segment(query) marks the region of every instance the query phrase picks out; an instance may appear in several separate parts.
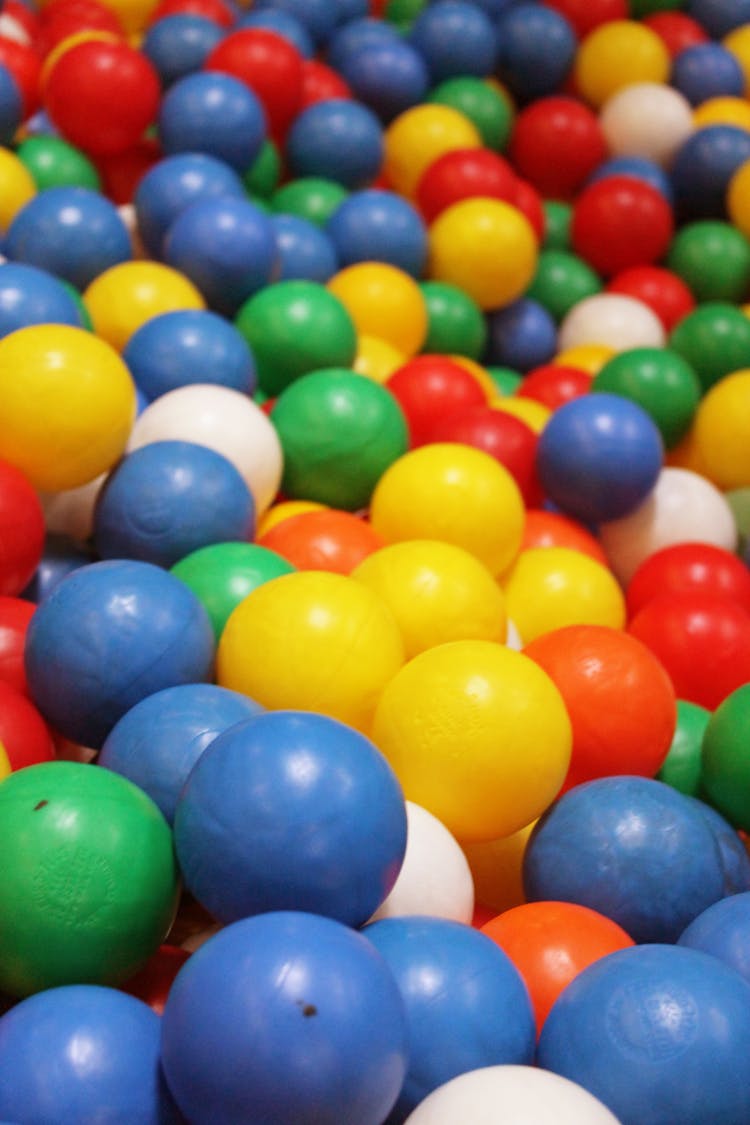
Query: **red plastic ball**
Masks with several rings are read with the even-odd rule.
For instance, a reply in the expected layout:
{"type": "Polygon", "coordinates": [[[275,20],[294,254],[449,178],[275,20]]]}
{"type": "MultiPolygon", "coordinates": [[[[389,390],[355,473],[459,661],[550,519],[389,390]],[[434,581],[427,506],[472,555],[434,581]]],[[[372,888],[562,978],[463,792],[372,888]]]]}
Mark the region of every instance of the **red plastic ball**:
{"type": "Polygon", "coordinates": [[[629,617],[633,617],[647,604],[660,595],[699,592],[726,597],[750,613],[750,572],[742,560],[729,551],[714,545],[700,542],[689,542],[671,545],[651,555],[637,568],[626,589],[626,603],[629,617]]]}
{"type": "Polygon", "coordinates": [[[23,120],[27,120],[38,108],[40,100],[40,81],[42,62],[41,54],[34,45],[20,43],[13,39],[0,36],[0,64],[6,67],[10,72],[18,87],[23,106],[23,120]]]}
{"type": "Polygon", "coordinates": [[[649,28],[660,37],[671,57],[675,57],[687,48],[711,41],[710,36],[698,21],[678,11],[659,11],[647,17],[642,21],[644,25],[649,28]]]}
{"type": "Polygon", "coordinates": [[[606,158],[607,148],[604,136],[595,113],[576,99],[563,96],[552,96],[540,99],[521,110],[516,119],[510,146],[510,158],[518,174],[530,182],[545,198],[570,199],[589,176],[606,158]]]}
{"type": "Polygon", "coordinates": [[[578,38],[582,39],[594,29],[602,24],[615,20],[624,20],[629,18],[629,7],[626,0],[545,0],[546,6],[552,8],[567,19],[573,28],[578,38]]]}
{"type": "Polygon", "coordinates": [[[737,603],[722,595],[693,591],[688,593],[664,593],[646,603],[628,624],[628,632],[648,646],[661,662],[671,678],[678,698],[714,710],[726,696],[750,680],[750,614],[737,603]]]}
{"type": "Polygon", "coordinates": [[[411,449],[435,440],[434,432],[444,419],[457,416],[470,407],[486,405],[487,395],[477,379],[462,365],[446,356],[435,354],[424,354],[416,357],[397,369],[388,379],[385,385],[397,400],[405,416],[409,431],[411,449]]]}
{"type": "Polygon", "coordinates": [[[25,694],[28,689],[25,672],[24,655],[26,636],[30,620],[36,609],[36,605],[21,598],[0,596],[0,681],[6,683],[18,691],[25,694]]]}
{"type": "Polygon", "coordinates": [[[104,193],[118,206],[129,203],[133,200],[137,188],[144,174],[162,158],[161,148],[154,138],[145,138],[121,152],[96,158],[96,166],[101,178],[104,193]]]}
{"type": "Polygon", "coordinates": [[[286,39],[279,35],[261,28],[248,28],[233,32],[216,45],[205,60],[204,69],[221,72],[237,78],[250,88],[263,105],[271,132],[276,139],[281,139],[301,107],[303,87],[303,59],[299,51],[286,39]]]}
{"type": "Polygon", "coordinates": [[[645,265],[631,267],[615,274],[606,285],[606,291],[634,298],[649,306],[660,320],[668,333],[686,316],[695,308],[695,300],[691,291],[682,279],[671,271],[659,266],[645,265]]]}
{"type": "Polygon", "coordinates": [[[34,575],[43,554],[45,532],[44,513],[37,494],[23,473],[14,466],[5,461],[0,461],[0,595],[17,595],[22,591],[34,575]]]}
{"type": "Polygon", "coordinates": [[[229,28],[235,23],[236,14],[231,5],[221,0],[161,0],[150,15],[149,24],[151,25],[166,17],[174,15],[188,15],[197,16],[215,23],[222,27],[229,28]]]}
{"type": "Polygon", "coordinates": [[[546,231],[546,218],[541,197],[538,191],[526,180],[516,177],[516,187],[512,203],[528,220],[541,244],[544,239],[546,231]]]}
{"type": "Polygon", "coordinates": [[[86,41],[66,51],[52,68],[45,85],[45,107],[53,122],[70,143],[94,155],[118,153],[136,144],[157,115],[161,91],[157,73],[146,57],[123,41],[86,41]]]}
{"type": "Polygon", "coordinates": [[[95,0],[54,0],[42,10],[40,32],[34,46],[45,56],[57,45],[70,36],[83,31],[102,31],[118,36],[125,37],[125,30],[116,12],[95,0]]]}
{"type": "Polygon", "coordinates": [[[542,490],[536,472],[536,455],[538,436],[526,423],[512,414],[483,405],[474,407],[457,414],[444,417],[434,430],[434,440],[441,442],[452,442],[464,444],[483,451],[491,456],[508,470],[514,478],[527,505],[541,502],[542,490]]]}
{"type": "Polygon", "coordinates": [[[352,97],[351,89],[342,77],[330,67],[316,59],[304,59],[302,69],[302,93],[300,105],[300,112],[318,102],[335,99],[347,99],[352,97]]]}
{"type": "Polygon", "coordinates": [[[430,223],[445,209],[455,203],[467,198],[481,196],[499,199],[514,204],[517,187],[517,177],[505,159],[487,148],[476,148],[456,149],[444,154],[430,164],[419,179],[416,190],[416,201],[426,221],[430,223]]]}
{"type": "Polygon", "coordinates": [[[300,513],[276,524],[257,540],[258,544],[280,555],[299,570],[321,570],[347,575],[367,557],[386,544],[369,523],[349,512],[332,509],[322,509],[300,513]]]}
{"type": "Polygon", "coordinates": [[[573,247],[576,253],[602,275],[611,276],[630,267],[655,263],[665,254],[672,238],[674,223],[671,207],[659,191],[642,180],[627,176],[610,176],[591,184],[578,197],[573,210],[571,233],[573,247]]]}
{"type": "Polygon", "coordinates": [[[592,377],[590,373],[567,365],[550,363],[529,371],[515,392],[518,397],[529,398],[539,402],[553,410],[567,402],[589,392],[591,387],[592,377]]]}
{"type": "Polygon", "coordinates": [[[12,770],[22,769],[27,766],[54,759],[55,755],[54,744],[50,733],[40,713],[27,697],[4,681],[0,681],[0,742],[5,749],[12,770]]]}
{"type": "Polygon", "coordinates": [[[539,547],[562,547],[580,551],[603,565],[608,566],[607,557],[598,540],[582,525],[575,520],[562,514],[541,509],[536,508],[527,510],[521,546],[521,551],[539,547]]]}
{"type": "Polygon", "coordinates": [[[162,1015],[174,980],[180,970],[191,955],[189,951],[173,945],[163,944],[149,959],[139,972],[119,987],[124,991],[147,1003],[158,1016],[162,1015]]]}

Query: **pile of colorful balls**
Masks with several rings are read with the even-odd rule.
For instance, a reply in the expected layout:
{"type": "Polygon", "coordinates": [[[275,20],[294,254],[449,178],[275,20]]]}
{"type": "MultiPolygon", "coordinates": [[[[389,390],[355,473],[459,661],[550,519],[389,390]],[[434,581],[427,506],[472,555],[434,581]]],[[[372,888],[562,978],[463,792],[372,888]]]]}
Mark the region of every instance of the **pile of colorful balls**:
{"type": "Polygon", "coordinates": [[[743,1125],[750,1123],[750,145],[750,0],[128,0],[4,0],[0,12],[0,1121],[5,1125],[743,1125]]]}

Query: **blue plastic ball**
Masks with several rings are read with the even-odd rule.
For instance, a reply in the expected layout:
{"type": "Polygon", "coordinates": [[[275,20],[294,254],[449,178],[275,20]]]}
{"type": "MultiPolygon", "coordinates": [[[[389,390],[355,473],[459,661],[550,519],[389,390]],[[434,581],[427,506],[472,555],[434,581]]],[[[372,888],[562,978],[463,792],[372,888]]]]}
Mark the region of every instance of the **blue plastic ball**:
{"type": "Polygon", "coordinates": [[[62,281],[45,270],[23,263],[5,262],[0,269],[0,338],[18,329],[33,325],[54,323],[70,325],[79,328],[83,326],[79,306],[62,281]]]}
{"type": "Polygon", "coordinates": [[[382,121],[389,122],[399,114],[423,101],[430,86],[430,76],[425,62],[419,51],[409,43],[400,39],[365,44],[359,51],[348,53],[339,68],[340,73],[358,99],[372,109],[382,121]]]}
{"type": "Polygon", "coordinates": [[[355,263],[369,261],[386,262],[417,278],[422,277],[427,257],[427,235],[425,223],[416,209],[405,199],[393,192],[377,189],[369,189],[353,193],[333,212],[325,228],[334,246],[342,268],[355,263]]]}
{"type": "Polygon", "coordinates": [[[243,12],[233,26],[232,31],[255,28],[271,31],[286,39],[305,58],[312,58],[315,53],[315,45],[307,27],[292,13],[280,8],[256,8],[243,12]]]}
{"type": "Polygon", "coordinates": [[[325,46],[336,27],[338,18],[337,6],[329,0],[254,0],[253,11],[264,11],[268,10],[283,11],[295,17],[307,30],[318,47],[325,46]]]}
{"type": "Polygon", "coordinates": [[[277,250],[273,229],[267,215],[251,202],[230,197],[218,198],[201,199],[182,210],[166,233],[163,244],[163,257],[168,264],[192,280],[213,309],[231,318],[246,300],[260,289],[277,279],[277,250]]]}
{"type": "Polygon", "coordinates": [[[524,373],[549,362],[557,352],[557,326],[553,317],[542,305],[530,298],[522,298],[489,314],[487,318],[488,338],[485,360],[491,365],[508,367],[524,373]]]}
{"type": "Polygon", "coordinates": [[[207,154],[225,162],[240,173],[245,172],[257,157],[266,136],[266,119],[261,103],[249,87],[233,76],[213,71],[201,71],[181,78],[171,86],[162,99],[158,117],[159,136],[164,152],[169,155],[182,152],[207,154]]]}
{"type": "Polygon", "coordinates": [[[20,91],[17,83],[7,66],[0,64],[0,144],[7,146],[10,145],[23,118],[23,103],[20,91]]]}
{"type": "Polygon", "coordinates": [[[745,1061],[750,1051],[750,984],[718,960],[694,950],[666,945],[624,948],[587,967],[564,991],[551,1010],[540,1036],[538,1065],[577,1082],[602,1101],[623,1125],[738,1125],[750,1119],[750,1085],[746,1080],[745,1061]]]}
{"type": "Polygon", "coordinates": [[[365,186],[375,178],[380,170],[384,154],[383,131],[380,123],[374,113],[359,103],[344,99],[330,99],[314,103],[297,116],[287,136],[286,153],[291,173],[297,177],[325,177],[351,189],[365,186]]]}
{"type": "Polygon", "coordinates": [[[340,71],[347,58],[358,53],[361,49],[379,44],[391,44],[400,38],[393,24],[370,17],[363,17],[343,24],[334,33],[327,46],[326,61],[333,68],[340,71]]]}
{"type": "Polygon", "coordinates": [[[745,24],[750,23],[750,0],[688,0],[685,10],[686,14],[696,20],[708,33],[713,39],[720,39],[733,30],[745,24]]]}
{"type": "Polygon", "coordinates": [[[129,232],[115,205],[103,195],[82,187],[52,187],[37,194],[16,215],[8,228],[5,253],[10,259],[32,265],[56,275],[82,290],[108,268],[131,259],[133,255],[129,232]]]}
{"type": "Polygon", "coordinates": [[[28,600],[38,603],[44,600],[56,587],[63,578],[93,561],[93,555],[82,544],[62,534],[48,534],[45,540],[44,552],[33,578],[21,595],[28,600]]]}
{"type": "Polygon", "coordinates": [[[409,30],[409,41],[419,52],[425,60],[433,85],[456,76],[486,77],[493,72],[497,59],[497,36],[492,21],[480,8],[466,0],[438,0],[420,11],[409,30]]]}
{"type": "Polygon", "coordinates": [[[498,45],[498,76],[516,98],[525,101],[550,95],[560,90],[569,74],[578,46],[576,34],[568,21],[551,7],[527,0],[510,6],[501,14],[496,24],[498,45]]]}
{"type": "Polygon", "coordinates": [[[586,394],[564,404],[554,412],[541,434],[537,449],[537,469],[541,483],[549,499],[566,513],[586,523],[595,523],[619,518],[636,508],[652,490],[662,468],[664,453],[660,432],[647,412],[634,402],[610,393],[586,394]]]}
{"type": "Polygon", "coordinates": [[[409,1036],[409,1063],[405,1082],[387,1125],[403,1122],[413,1110],[432,1090],[462,1073],[493,1065],[531,1065],[534,1059],[536,1036],[531,1002],[520,973],[499,946],[478,931],[460,923],[432,917],[407,917],[379,920],[362,931],[383,956],[399,986],[405,1006],[409,1036]]]}
{"type": "Polygon", "coordinates": [[[396,776],[378,750],[361,734],[328,716],[283,710],[241,723],[217,738],[196,764],[178,802],[175,818],[175,841],[187,888],[215,917],[224,922],[271,910],[302,910],[325,915],[356,927],[366,922],[389,893],[403,861],[406,838],[405,802],[396,776]]]}
{"type": "Polygon", "coordinates": [[[250,698],[216,685],[201,683],[180,685],[160,691],[139,702],[120,719],[106,739],[99,756],[98,764],[131,780],[152,798],[168,821],[172,825],[178,797],[195,763],[217,736],[235,724],[261,713],[263,709],[250,698]]]}
{"type": "Polygon", "coordinates": [[[137,386],[149,402],[179,387],[194,384],[214,384],[252,395],[257,383],[255,365],[251,349],[238,329],[224,317],[207,310],[177,310],[151,318],[131,335],[122,354],[137,386]]]}
{"type": "Polygon", "coordinates": [[[172,15],[156,20],[145,32],[141,49],[157,71],[163,88],[167,88],[183,77],[201,70],[206,59],[213,49],[226,36],[226,30],[214,21],[200,16],[185,13],[172,15]]]}
{"type": "Polygon", "coordinates": [[[177,1125],[179,1116],[160,1074],[160,1019],[145,1002],[116,989],[86,984],[52,988],[22,1000],[0,1019],[0,1116],[7,1122],[55,1122],[80,1125],[99,1125],[104,1122],[129,1122],[133,1125],[177,1125]]]}
{"type": "Polygon", "coordinates": [[[673,61],[670,82],[694,107],[714,97],[742,97],[745,89],[744,71],[734,55],[719,43],[708,42],[689,47],[679,53],[673,61]]]}
{"type": "Polygon", "coordinates": [[[731,125],[713,125],[695,131],[678,149],[670,169],[670,177],[674,194],[676,211],[680,220],[726,217],[726,195],[728,184],[736,170],[750,158],[750,133],[731,125]]]}
{"type": "Polygon", "coordinates": [[[280,268],[277,280],[281,281],[301,279],[325,284],[339,269],[339,261],[331,238],[318,226],[300,217],[294,215],[281,214],[271,216],[270,220],[274,235],[280,268]]]}
{"type": "Polygon", "coordinates": [[[163,1017],[162,1059],[167,1081],[177,1103],[191,1122],[215,1125],[237,1125],[241,1121],[293,1122],[297,1125],[381,1125],[399,1093],[407,1065],[406,1018],[398,987],[385,961],[366,938],[330,919],[302,913],[280,912],[238,921],[219,932],[194,953],[179,973],[168,998],[163,1017]]]}
{"type": "Polygon", "coordinates": [[[228,459],[208,447],[184,441],[157,441],[129,453],[111,473],[98,499],[94,519],[94,541],[99,555],[106,559],[136,559],[167,568],[199,548],[221,542],[252,540],[255,526],[255,506],[252,494],[240,473],[228,459]]]}
{"type": "Polygon", "coordinates": [[[643,181],[661,193],[671,206],[673,199],[673,192],[668,173],[659,165],[643,157],[631,156],[620,156],[609,159],[599,166],[586,182],[588,185],[611,176],[628,176],[643,181]]]}
{"type": "Polygon", "coordinates": [[[369,0],[332,0],[336,15],[336,24],[337,28],[347,23],[367,16],[370,9],[370,5],[369,0]]]}
{"type": "Polygon", "coordinates": [[[678,940],[678,945],[705,953],[717,958],[737,972],[750,984],[750,892],[730,895],[709,907],[689,924],[678,940]]]}
{"type": "Polygon", "coordinates": [[[26,645],[26,672],[32,698],[47,720],[67,738],[86,747],[99,748],[117,721],[140,700],[166,687],[211,679],[215,644],[210,621],[200,601],[180,580],[157,566],[133,560],[100,561],[79,569],[64,578],[38,608],[28,629],[26,645]]]}
{"type": "Polygon", "coordinates": [[[134,203],[139,233],[146,249],[152,257],[161,258],[164,238],[170,226],[182,211],[195,202],[208,198],[229,197],[245,200],[246,194],[241,177],[224,161],[201,153],[185,153],[165,158],[149,169],[141,179],[135,192],[134,203]]]}
{"type": "Polygon", "coordinates": [[[733,895],[750,891],[750,858],[738,833],[730,823],[715,809],[701,800],[690,797],[711,829],[718,847],[724,876],[724,894],[733,895]]]}
{"type": "Polygon", "coordinates": [[[528,901],[553,900],[571,902],[592,908],[614,920],[637,942],[675,941],[690,921],[724,894],[724,874],[719,849],[709,824],[687,798],[659,781],[631,776],[613,776],[585,783],[566,792],[541,819],[532,834],[524,856],[524,883],[528,901]]]}

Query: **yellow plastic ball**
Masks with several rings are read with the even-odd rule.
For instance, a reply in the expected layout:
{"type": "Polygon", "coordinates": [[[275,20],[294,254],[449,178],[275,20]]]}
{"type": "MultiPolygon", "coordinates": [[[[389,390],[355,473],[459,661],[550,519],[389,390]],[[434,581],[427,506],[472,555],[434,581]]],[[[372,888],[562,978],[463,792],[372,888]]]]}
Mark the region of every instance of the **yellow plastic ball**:
{"type": "Polygon", "coordinates": [[[407,357],[411,357],[420,350],[428,332],[428,311],[422,291],[416,281],[404,271],[387,263],[368,261],[354,264],[340,271],[331,278],[326,287],[343,303],[353,320],[357,333],[377,337],[407,357]]]}
{"type": "Polygon", "coordinates": [[[0,230],[7,230],[16,215],[27,202],[37,194],[36,184],[31,174],[19,158],[8,149],[0,147],[0,230]]]}
{"type": "Polygon", "coordinates": [[[468,841],[493,840],[517,831],[539,816],[557,795],[565,777],[571,753],[571,725],[564,703],[551,679],[525,655],[491,642],[469,640],[450,643],[426,650],[408,663],[385,688],[375,713],[371,737],[390,762],[400,780],[406,797],[435,814],[458,839],[468,841]]]}
{"type": "Polygon", "coordinates": [[[699,404],[694,421],[695,439],[705,475],[723,491],[750,487],[750,367],[731,373],[712,386],[699,404]]]}
{"type": "Polygon", "coordinates": [[[478,902],[500,913],[526,902],[523,884],[523,860],[527,843],[537,821],[533,822],[511,835],[492,841],[462,844],[474,881],[476,898],[478,902]]]}
{"type": "Polygon", "coordinates": [[[492,408],[517,417],[538,434],[542,432],[552,414],[552,410],[536,400],[513,395],[498,397],[492,401],[492,408]]]}
{"type": "Polygon", "coordinates": [[[0,341],[0,456],[20,468],[38,489],[53,493],[83,485],[109,469],[123,453],[136,415],[135,387],[127,367],[108,343],[81,329],[62,325],[34,325],[13,332],[0,341]]]}
{"type": "Polygon", "coordinates": [[[10,775],[11,771],[11,768],[7,753],[2,743],[0,743],[0,782],[10,775]]]}
{"type": "Polygon", "coordinates": [[[352,577],[374,591],[391,610],[401,633],[407,660],[427,649],[449,641],[472,639],[504,642],[507,630],[504,596],[493,576],[481,562],[468,552],[454,545],[434,540],[411,540],[390,545],[373,552],[352,573],[352,577]]]}
{"type": "Polygon", "coordinates": [[[412,450],[391,464],[378,482],[371,501],[370,520],[375,531],[389,544],[414,539],[435,539],[461,547],[480,560],[494,576],[509,568],[519,550],[524,527],[525,511],[520,491],[512,475],[489,454],[465,445],[449,443],[436,443],[412,450]]]}
{"type": "Polygon", "coordinates": [[[483,309],[490,310],[505,306],[521,296],[532,280],[536,270],[538,251],[537,239],[531,224],[518,209],[503,201],[481,197],[474,197],[456,203],[442,211],[431,225],[428,232],[429,251],[427,272],[430,278],[458,286],[483,309]]]}
{"type": "Polygon", "coordinates": [[[147,321],[161,314],[174,311],[206,308],[203,297],[190,280],[176,270],[161,263],[145,261],[128,261],[109,268],[92,281],[82,296],[91,317],[95,333],[121,352],[133,333],[147,321]]]}
{"type": "Polygon", "coordinates": [[[232,611],[220,639],[217,655],[217,683],[244,694],[270,709],[300,709],[324,714],[367,732],[376,704],[385,686],[405,662],[400,632],[390,612],[374,592],[350,577],[315,571],[302,571],[278,577],[258,587],[232,611]]]}
{"type": "Polygon", "coordinates": [[[732,31],[722,40],[722,44],[737,60],[745,76],[745,95],[750,97],[750,23],[746,23],[732,31]]]}
{"type": "Polygon", "coordinates": [[[616,354],[615,349],[603,344],[591,343],[574,346],[558,353],[553,362],[560,365],[574,367],[594,375],[616,354]]]}
{"type": "Polygon", "coordinates": [[[383,170],[388,183],[400,194],[412,198],[422,173],[438,158],[449,151],[482,146],[482,140],[478,130],[470,119],[452,107],[435,104],[420,104],[401,113],[387,127],[384,138],[385,153],[383,170]]]}
{"type": "Polygon", "coordinates": [[[507,609],[525,644],[543,634],[573,624],[596,624],[621,629],[625,623],[625,603],[622,590],[614,576],[607,567],[579,551],[562,547],[530,548],[521,552],[504,581],[507,609]]]}
{"type": "Polygon", "coordinates": [[[274,527],[288,519],[307,512],[322,509],[327,506],[314,501],[302,500],[291,500],[278,502],[268,509],[261,517],[256,527],[255,538],[259,539],[274,527]]]}
{"type": "Polygon", "coordinates": [[[750,103],[746,99],[737,97],[724,96],[708,99],[693,111],[693,122],[696,129],[702,128],[714,125],[726,125],[750,131],[750,103]]]}
{"type": "Polygon", "coordinates": [[[614,20],[601,24],[588,34],[579,47],[574,66],[574,76],[577,89],[585,100],[600,108],[611,96],[624,87],[639,83],[665,84],[668,80],[671,67],[670,55],[662,39],[651,29],[634,20],[614,20]]]}
{"type": "Polygon", "coordinates": [[[380,384],[385,383],[390,376],[407,361],[407,356],[384,339],[371,335],[363,334],[357,337],[357,351],[352,367],[357,373],[367,377],[380,384]]]}
{"type": "Polygon", "coordinates": [[[729,217],[731,221],[742,233],[746,238],[750,239],[750,159],[737,169],[731,178],[727,189],[726,204],[729,217]]]}

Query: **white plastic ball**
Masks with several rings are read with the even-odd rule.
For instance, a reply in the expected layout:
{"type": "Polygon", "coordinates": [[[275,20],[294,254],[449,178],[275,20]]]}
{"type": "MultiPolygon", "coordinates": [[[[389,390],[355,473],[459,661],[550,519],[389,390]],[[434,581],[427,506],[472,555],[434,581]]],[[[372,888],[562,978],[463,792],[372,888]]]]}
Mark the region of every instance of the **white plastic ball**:
{"type": "Polygon", "coordinates": [[[676,152],[694,130],[693,108],[683,95],[671,87],[655,83],[638,83],[621,89],[605,102],[600,113],[599,122],[613,156],[632,156],[645,158],[665,167],[670,165],[676,152]]]}
{"type": "Polygon", "coordinates": [[[79,487],[54,493],[39,493],[40,499],[44,513],[46,529],[49,533],[65,535],[79,542],[84,542],[92,536],[95,506],[99,493],[107,478],[106,473],[79,487]]]}
{"type": "Polygon", "coordinates": [[[637,568],[648,557],[663,548],[682,542],[702,542],[735,552],[738,542],[738,531],[731,507],[722,493],[704,477],[687,469],[668,467],[662,470],[651,493],[637,509],[623,518],[600,525],[599,536],[611,567],[621,583],[627,584],[637,568]]]}
{"type": "Polygon", "coordinates": [[[239,471],[253,495],[256,506],[256,516],[262,514],[275,499],[281,479],[283,459],[281,447],[275,428],[262,410],[247,396],[232,389],[214,385],[195,384],[178,388],[154,400],[137,418],[130,437],[128,453],[157,441],[180,440],[206,446],[225,456],[239,471]]]}
{"type": "Polygon", "coordinates": [[[644,303],[632,297],[617,294],[601,293],[584,299],[575,304],[562,321],[558,338],[558,351],[562,352],[572,348],[592,344],[605,345],[618,352],[641,347],[662,348],[667,343],[662,323],[653,311],[644,303]]]}
{"type": "Polygon", "coordinates": [[[548,1071],[528,1066],[505,1065],[484,1068],[463,1073],[432,1092],[408,1117],[406,1125],[619,1125],[618,1119],[595,1097],[576,1083],[548,1071]]]}
{"type": "Polygon", "coordinates": [[[407,844],[404,860],[397,880],[388,896],[370,920],[417,915],[428,915],[470,924],[473,916],[474,904],[474,885],[469,865],[459,844],[441,821],[426,809],[410,801],[406,801],[407,821],[407,844]]]}

